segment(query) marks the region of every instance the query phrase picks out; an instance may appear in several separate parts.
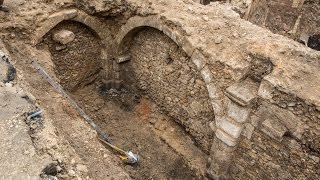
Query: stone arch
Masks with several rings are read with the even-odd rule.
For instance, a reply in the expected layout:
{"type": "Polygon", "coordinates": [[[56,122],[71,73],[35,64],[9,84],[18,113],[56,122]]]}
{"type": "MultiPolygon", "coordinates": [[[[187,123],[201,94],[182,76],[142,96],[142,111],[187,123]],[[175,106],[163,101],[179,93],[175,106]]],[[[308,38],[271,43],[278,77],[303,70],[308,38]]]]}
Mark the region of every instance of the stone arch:
{"type": "Polygon", "coordinates": [[[177,45],[181,47],[191,59],[197,68],[198,71],[200,71],[202,78],[206,85],[208,93],[214,112],[215,117],[223,116],[224,112],[223,103],[222,99],[224,98],[219,94],[215,84],[214,83],[214,78],[207,65],[206,66],[207,58],[198,49],[189,42],[191,42],[188,38],[177,31],[172,29],[164,24],[161,23],[160,17],[154,16],[144,17],[140,17],[136,16],[129,19],[126,24],[122,26],[116,38],[117,46],[117,51],[118,55],[123,55],[127,53],[128,49],[126,43],[131,41],[135,34],[145,27],[149,27],[154,28],[162,32],[174,41],[177,45]]]}
{"type": "Polygon", "coordinates": [[[41,42],[42,39],[50,30],[63,21],[69,20],[79,22],[85,25],[95,32],[99,38],[102,42],[104,45],[103,40],[105,39],[106,35],[107,32],[105,32],[106,30],[101,25],[102,23],[97,19],[83,12],[76,9],[69,9],[67,10],[63,10],[59,12],[53,14],[48,17],[48,19],[41,23],[35,33],[32,39],[32,45],[36,45],[41,42]]]}
{"type": "Polygon", "coordinates": [[[71,22],[75,22],[80,24],[88,29],[93,33],[95,37],[100,43],[99,42],[99,47],[101,47],[99,50],[99,54],[101,62],[106,60],[108,55],[107,50],[107,45],[106,40],[110,34],[109,29],[104,26],[103,22],[102,22],[96,18],[76,9],[67,9],[52,14],[44,21],[38,25],[37,24],[38,27],[32,37],[32,45],[36,46],[37,45],[38,45],[49,32],[60,24],[67,21],[71,22]]]}

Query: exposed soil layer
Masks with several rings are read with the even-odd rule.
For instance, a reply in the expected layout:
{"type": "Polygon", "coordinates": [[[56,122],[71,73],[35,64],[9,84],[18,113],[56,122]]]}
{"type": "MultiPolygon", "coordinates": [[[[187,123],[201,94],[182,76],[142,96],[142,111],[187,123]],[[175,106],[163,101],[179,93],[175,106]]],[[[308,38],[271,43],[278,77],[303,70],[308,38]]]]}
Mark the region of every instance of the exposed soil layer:
{"type": "Polygon", "coordinates": [[[131,150],[135,153],[138,153],[140,157],[140,162],[133,166],[123,164],[133,179],[200,179],[188,166],[186,161],[180,156],[160,138],[156,134],[154,130],[159,127],[154,126],[155,122],[161,120],[169,120],[167,119],[161,119],[165,117],[156,112],[156,106],[146,99],[143,98],[139,100],[137,95],[134,95],[124,90],[121,92],[114,91],[102,92],[100,88],[93,84],[73,92],[73,96],[82,108],[95,120],[97,124],[103,131],[108,133],[114,144],[126,150],[131,150]]]}

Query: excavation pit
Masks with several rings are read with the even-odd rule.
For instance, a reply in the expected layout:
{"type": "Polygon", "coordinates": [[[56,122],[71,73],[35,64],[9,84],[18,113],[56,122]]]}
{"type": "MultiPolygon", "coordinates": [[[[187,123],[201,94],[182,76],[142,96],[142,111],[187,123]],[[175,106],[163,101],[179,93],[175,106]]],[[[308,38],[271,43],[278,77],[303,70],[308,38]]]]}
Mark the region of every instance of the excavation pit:
{"type": "MultiPolygon", "coordinates": [[[[15,177],[32,176],[55,179],[150,179],[262,179],[266,177],[273,179],[318,179],[319,173],[319,98],[319,53],[282,36],[297,38],[302,33],[313,34],[318,31],[318,4],[311,2],[294,1],[278,2],[272,0],[267,4],[247,6],[238,0],[229,2],[245,5],[237,8],[227,3],[213,2],[206,6],[186,1],[161,1],[151,0],[147,3],[137,0],[105,3],[98,1],[55,1],[45,2],[37,0],[19,4],[15,1],[4,1],[12,11],[8,13],[0,12],[1,35],[0,50],[16,70],[12,71],[2,62],[0,77],[8,77],[0,83],[0,93],[5,101],[0,101],[1,117],[2,151],[0,170],[0,179],[12,179],[12,173],[23,172],[15,177]],[[111,139],[114,144],[127,151],[140,155],[140,162],[134,165],[126,164],[107,146],[98,139],[93,123],[87,123],[89,115],[111,139]],[[75,101],[68,99],[66,94],[59,92],[42,77],[40,69],[32,67],[37,62],[55,81],[60,83],[75,101]],[[37,131],[32,131],[34,124],[27,122],[21,114],[38,110],[42,112],[37,131]],[[56,169],[58,173],[46,171],[46,167],[56,169]],[[257,27],[246,21],[246,19],[261,26],[257,27]],[[15,78],[9,78],[8,74],[16,74],[15,78]],[[239,15],[248,12],[242,20],[239,15]],[[273,32],[267,31],[264,27],[269,27],[273,32]],[[85,111],[79,110],[78,105],[85,111]]],[[[318,48],[318,37],[314,36],[312,47],[318,48]]]]}
{"type": "MultiPolygon", "coordinates": [[[[133,47],[131,52],[134,57],[122,62],[118,65],[119,79],[112,79],[106,80],[104,76],[105,66],[101,56],[102,45],[98,36],[91,29],[80,23],[71,21],[63,21],[53,28],[44,36],[43,40],[37,47],[50,53],[52,68],[48,70],[79,105],[111,139],[112,143],[121,148],[139,154],[140,160],[136,165],[121,164],[133,179],[201,179],[205,177],[206,153],[198,147],[195,141],[178,118],[179,114],[167,115],[168,108],[178,112],[178,110],[172,109],[174,105],[180,106],[178,101],[165,108],[166,104],[161,105],[162,101],[156,103],[152,93],[143,87],[136,78],[140,78],[142,71],[141,63],[137,64],[139,58],[143,58],[138,49],[142,48],[153,53],[146,55],[151,57],[155,53],[161,53],[153,61],[159,61],[162,68],[181,68],[184,61],[190,59],[174,42],[158,30],[147,28],[140,32],[137,39],[132,39],[132,44],[137,44],[141,47],[129,45],[133,47]],[[144,43],[150,43],[147,48],[145,49],[144,43]],[[167,63],[167,59],[171,59],[171,63],[167,63]],[[132,69],[137,68],[138,72],[132,69]]],[[[177,92],[167,96],[171,97],[180,93],[178,91],[179,86],[173,85],[167,90],[173,90],[177,92]]],[[[160,84],[156,84],[152,88],[162,88],[160,84]]],[[[202,83],[198,74],[199,81],[192,84],[202,83]]],[[[181,94],[189,93],[187,88],[181,94]]],[[[200,87],[200,92],[206,89],[200,87]]],[[[190,69],[187,64],[184,68],[190,69]]],[[[149,62],[140,61],[144,64],[149,62]]],[[[194,68],[191,72],[196,73],[194,68]]]]}

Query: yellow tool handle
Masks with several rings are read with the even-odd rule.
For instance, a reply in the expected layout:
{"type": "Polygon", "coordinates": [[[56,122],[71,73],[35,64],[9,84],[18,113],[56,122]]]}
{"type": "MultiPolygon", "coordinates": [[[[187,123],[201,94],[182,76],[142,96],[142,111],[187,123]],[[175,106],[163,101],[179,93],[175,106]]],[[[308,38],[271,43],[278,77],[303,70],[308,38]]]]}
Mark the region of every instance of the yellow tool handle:
{"type": "Polygon", "coordinates": [[[109,143],[99,137],[98,138],[99,140],[113,149],[117,151],[126,155],[127,153],[127,152],[109,143]]]}

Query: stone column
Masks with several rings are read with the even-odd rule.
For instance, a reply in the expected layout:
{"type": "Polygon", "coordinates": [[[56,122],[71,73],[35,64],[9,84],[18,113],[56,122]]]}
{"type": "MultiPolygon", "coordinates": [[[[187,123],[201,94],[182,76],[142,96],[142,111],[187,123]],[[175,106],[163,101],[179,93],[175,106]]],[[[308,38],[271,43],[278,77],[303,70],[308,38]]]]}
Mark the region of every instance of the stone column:
{"type": "Polygon", "coordinates": [[[248,80],[243,82],[234,84],[226,89],[226,96],[227,105],[225,114],[222,116],[217,116],[215,119],[216,122],[212,129],[215,131],[215,138],[211,150],[209,161],[210,165],[207,172],[210,177],[214,179],[229,179],[229,168],[231,163],[232,163],[234,151],[235,151],[242,131],[243,131],[245,122],[247,122],[249,115],[251,111],[251,106],[257,96],[258,86],[253,82],[248,80]]]}

